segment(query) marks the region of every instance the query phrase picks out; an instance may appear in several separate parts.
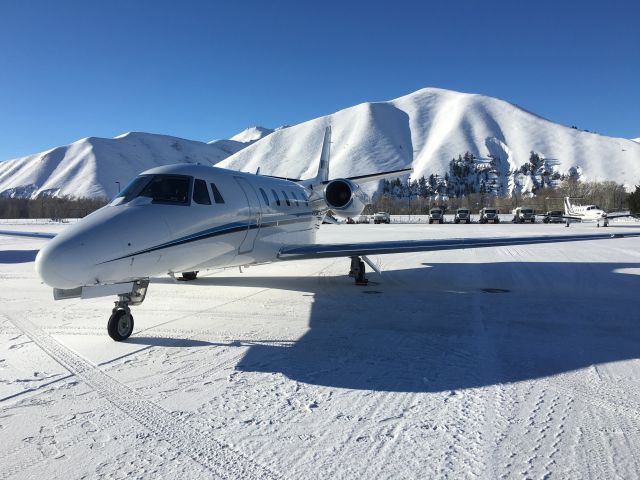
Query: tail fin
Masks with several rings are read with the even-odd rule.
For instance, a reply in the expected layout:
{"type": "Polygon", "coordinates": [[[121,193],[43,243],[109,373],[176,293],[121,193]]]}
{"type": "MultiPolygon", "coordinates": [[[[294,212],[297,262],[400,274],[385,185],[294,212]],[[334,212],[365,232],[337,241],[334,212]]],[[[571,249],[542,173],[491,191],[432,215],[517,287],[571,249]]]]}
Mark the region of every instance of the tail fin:
{"type": "Polygon", "coordinates": [[[572,206],[570,201],[570,197],[564,197],[565,216],[566,215],[568,216],[572,214],[572,206]]]}
{"type": "Polygon", "coordinates": [[[323,143],[317,175],[313,181],[313,184],[317,185],[328,181],[329,173],[330,150],[331,138],[331,126],[327,126],[325,130],[324,138],[323,143]]]}

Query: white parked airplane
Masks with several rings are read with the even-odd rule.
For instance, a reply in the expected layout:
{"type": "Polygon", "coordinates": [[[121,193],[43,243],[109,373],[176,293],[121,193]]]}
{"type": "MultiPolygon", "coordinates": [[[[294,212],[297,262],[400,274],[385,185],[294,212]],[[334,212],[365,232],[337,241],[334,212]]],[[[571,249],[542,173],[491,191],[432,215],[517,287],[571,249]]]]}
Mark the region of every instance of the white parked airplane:
{"type": "MultiPolygon", "coordinates": [[[[587,235],[372,242],[348,244],[315,244],[315,236],[329,209],[342,218],[359,216],[368,200],[358,184],[409,173],[411,169],[347,178],[329,180],[329,155],[331,130],[328,126],[325,134],[317,177],[307,180],[291,180],[270,176],[244,173],[208,166],[182,164],[155,168],[141,173],[109,204],[67,228],[45,245],[36,258],[36,270],[42,280],[54,289],[54,299],[98,297],[116,295],[118,299],[108,322],[108,333],[116,341],[125,340],[132,334],[134,322],[129,306],[143,303],[151,276],[181,273],[184,280],[193,280],[202,269],[241,266],[278,261],[330,257],[351,258],[351,274],[359,284],[366,284],[364,262],[377,269],[366,255],[604,239],[611,235],[587,235]]],[[[0,232],[0,234],[33,235],[26,232],[0,232]]]]}
{"type": "Polygon", "coordinates": [[[566,220],[566,224],[568,227],[571,220],[576,220],[582,222],[595,222],[598,228],[603,221],[603,226],[607,227],[610,220],[615,218],[630,217],[635,216],[627,212],[611,213],[607,213],[600,207],[596,205],[583,205],[585,206],[572,205],[569,197],[564,198],[565,215],[562,217],[566,220]]]}

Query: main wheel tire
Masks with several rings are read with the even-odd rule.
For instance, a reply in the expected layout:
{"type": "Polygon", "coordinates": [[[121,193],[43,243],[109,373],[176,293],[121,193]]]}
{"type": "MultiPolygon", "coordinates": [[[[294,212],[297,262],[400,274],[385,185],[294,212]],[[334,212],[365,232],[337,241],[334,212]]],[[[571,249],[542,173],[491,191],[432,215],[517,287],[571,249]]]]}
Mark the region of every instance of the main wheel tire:
{"type": "Polygon", "coordinates": [[[134,319],[130,312],[122,308],[116,308],[113,312],[109,319],[107,327],[108,333],[111,338],[116,341],[123,341],[130,337],[134,327],[134,319]]]}
{"type": "Polygon", "coordinates": [[[192,271],[190,272],[183,272],[182,275],[182,280],[187,281],[191,281],[196,279],[197,277],[198,271],[192,271]]]}

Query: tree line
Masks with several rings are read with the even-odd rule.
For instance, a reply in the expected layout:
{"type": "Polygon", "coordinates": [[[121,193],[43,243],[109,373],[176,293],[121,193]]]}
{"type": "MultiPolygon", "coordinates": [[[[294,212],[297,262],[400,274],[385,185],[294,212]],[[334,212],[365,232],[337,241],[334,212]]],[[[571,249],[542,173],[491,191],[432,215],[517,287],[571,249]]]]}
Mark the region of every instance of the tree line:
{"type": "MultiPolygon", "coordinates": [[[[640,213],[640,185],[631,193],[627,193],[623,185],[612,181],[594,182],[583,182],[574,177],[566,177],[558,187],[546,187],[538,189],[533,197],[517,193],[500,196],[485,191],[473,192],[443,199],[437,195],[425,196],[406,182],[399,181],[385,182],[385,186],[391,185],[403,187],[392,190],[384,187],[381,194],[375,195],[371,204],[366,207],[364,214],[371,214],[382,210],[391,214],[404,215],[426,214],[433,206],[445,207],[450,211],[464,207],[476,211],[485,207],[495,207],[506,213],[519,206],[529,206],[541,212],[552,210],[564,210],[563,198],[568,195],[578,204],[595,204],[607,211],[630,210],[635,213],[640,213]]],[[[0,219],[31,218],[45,218],[57,220],[65,218],[81,218],[109,203],[107,198],[44,197],[34,199],[10,198],[0,198],[0,219]]],[[[414,181],[418,186],[432,183],[425,179],[414,181]]]]}
{"type": "Polygon", "coordinates": [[[426,196],[411,194],[411,188],[407,187],[400,190],[405,195],[397,195],[398,191],[392,192],[388,191],[374,196],[371,203],[363,213],[370,214],[380,211],[385,211],[395,215],[411,215],[426,214],[432,207],[440,207],[452,211],[458,208],[468,208],[475,212],[485,207],[495,207],[503,213],[509,213],[514,208],[524,206],[533,208],[539,212],[554,210],[564,210],[563,197],[572,197],[574,204],[595,204],[607,211],[615,211],[630,210],[635,213],[640,213],[640,186],[637,186],[633,193],[627,193],[623,185],[612,181],[592,182],[583,182],[574,177],[565,177],[557,187],[546,186],[537,190],[535,196],[518,193],[511,195],[497,195],[483,191],[457,196],[426,196]]]}
{"type": "Polygon", "coordinates": [[[0,218],[5,219],[15,219],[46,218],[56,220],[67,218],[81,218],[100,208],[108,203],[108,199],[104,198],[76,198],[67,196],[63,197],[52,197],[42,196],[35,199],[13,198],[0,198],[0,218]]]}

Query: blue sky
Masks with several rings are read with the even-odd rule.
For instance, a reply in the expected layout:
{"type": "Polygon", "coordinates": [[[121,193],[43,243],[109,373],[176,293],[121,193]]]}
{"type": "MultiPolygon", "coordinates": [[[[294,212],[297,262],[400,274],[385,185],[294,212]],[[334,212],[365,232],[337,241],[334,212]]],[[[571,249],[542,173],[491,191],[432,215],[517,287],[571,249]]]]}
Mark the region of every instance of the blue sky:
{"type": "Polygon", "coordinates": [[[302,122],[361,102],[388,100],[428,86],[490,95],[505,99],[552,120],[609,135],[625,137],[640,137],[640,1],[470,1],[260,1],[226,2],[204,1],[4,1],[0,2],[0,160],[26,155],[89,136],[111,137],[127,131],[147,131],[206,141],[230,136],[251,125],[273,126],[302,122]]]}

